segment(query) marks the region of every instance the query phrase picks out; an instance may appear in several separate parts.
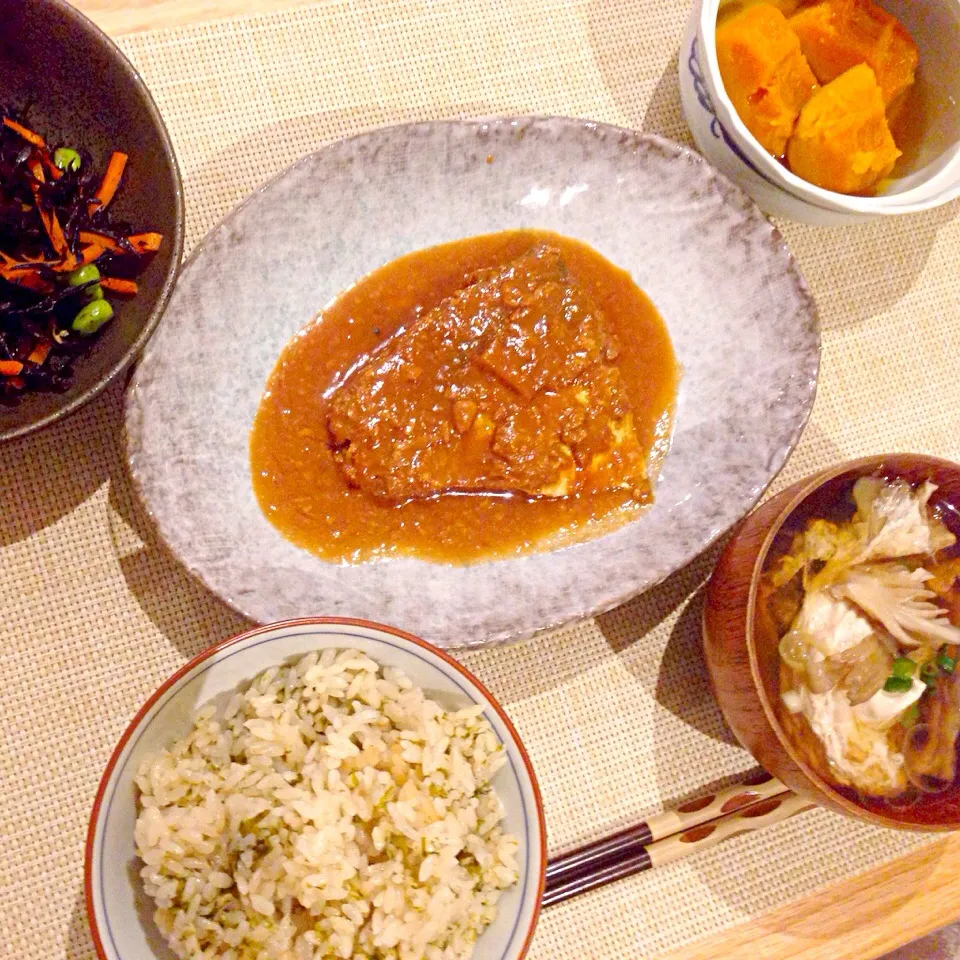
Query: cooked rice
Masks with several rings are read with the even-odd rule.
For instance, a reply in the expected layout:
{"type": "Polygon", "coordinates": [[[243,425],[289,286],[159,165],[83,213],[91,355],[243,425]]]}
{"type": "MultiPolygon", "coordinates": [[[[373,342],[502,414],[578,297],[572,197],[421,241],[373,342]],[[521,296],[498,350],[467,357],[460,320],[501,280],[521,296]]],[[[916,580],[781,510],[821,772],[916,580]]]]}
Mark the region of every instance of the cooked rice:
{"type": "Polygon", "coordinates": [[[494,917],[500,892],[517,882],[517,840],[502,830],[503,807],[489,781],[507,759],[480,706],[450,713],[402,675],[353,650],[324,650],[287,667],[268,670],[232,698],[219,717],[214,705],[200,711],[191,733],[141,766],[137,779],[142,807],[134,830],[145,890],[156,903],[155,921],[178,957],[231,960],[327,960],[331,958],[382,958],[388,960],[460,960],[471,956],[476,939],[494,917]]]}

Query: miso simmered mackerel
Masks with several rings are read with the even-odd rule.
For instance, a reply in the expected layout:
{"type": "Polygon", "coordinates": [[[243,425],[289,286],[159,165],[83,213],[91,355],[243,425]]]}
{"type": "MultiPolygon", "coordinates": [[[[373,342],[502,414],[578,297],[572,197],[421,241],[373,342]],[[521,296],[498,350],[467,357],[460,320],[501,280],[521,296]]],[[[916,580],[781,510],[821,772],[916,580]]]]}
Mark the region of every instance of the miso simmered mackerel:
{"type": "Polygon", "coordinates": [[[765,575],[759,599],[766,626],[780,633],[782,724],[809,760],[834,782],[855,792],[858,801],[900,805],[921,803],[924,796],[948,790],[958,778],[957,751],[960,728],[960,553],[955,535],[946,525],[931,482],[913,486],[902,480],[871,476],[859,479],[850,491],[850,503],[836,503],[833,517],[817,516],[796,532],[786,553],[765,575]]]}
{"type": "Polygon", "coordinates": [[[353,561],[397,553],[460,562],[559,546],[608,531],[636,516],[652,498],[651,482],[666,451],[678,372],[663,320],[629,276],[582,243],[542,231],[518,230],[472,238],[408,255],[377,270],[344,293],[285,348],[261,402],[251,440],[254,487],[265,513],[287,538],[331,560],[353,561]]]}
{"type": "Polygon", "coordinates": [[[482,270],[476,280],[421,317],[336,390],[331,399],[329,423],[335,458],[351,484],[382,498],[399,502],[453,492],[521,493],[530,496],[559,497],[584,492],[627,489],[639,500],[647,498],[646,455],[637,441],[630,402],[614,361],[619,351],[600,312],[566,272],[558,248],[541,245],[502,269],[482,270]]]}

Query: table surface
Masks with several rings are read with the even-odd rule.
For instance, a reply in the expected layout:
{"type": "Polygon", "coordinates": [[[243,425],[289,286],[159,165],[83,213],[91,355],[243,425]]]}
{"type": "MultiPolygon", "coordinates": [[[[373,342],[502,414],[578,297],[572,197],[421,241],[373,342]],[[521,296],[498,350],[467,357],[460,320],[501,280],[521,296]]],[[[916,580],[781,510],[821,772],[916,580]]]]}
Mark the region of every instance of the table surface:
{"type": "MultiPolygon", "coordinates": [[[[960,917],[960,836],[942,838],[891,862],[783,906],[754,921],[724,931],[664,956],[662,960],[706,960],[710,958],[751,956],[757,960],[858,960],[879,955],[930,932],[952,917],[960,917]]],[[[111,35],[120,36],[141,31],[195,24],[229,17],[263,13],[306,5],[312,0],[73,0],[74,4],[111,35]]]]}

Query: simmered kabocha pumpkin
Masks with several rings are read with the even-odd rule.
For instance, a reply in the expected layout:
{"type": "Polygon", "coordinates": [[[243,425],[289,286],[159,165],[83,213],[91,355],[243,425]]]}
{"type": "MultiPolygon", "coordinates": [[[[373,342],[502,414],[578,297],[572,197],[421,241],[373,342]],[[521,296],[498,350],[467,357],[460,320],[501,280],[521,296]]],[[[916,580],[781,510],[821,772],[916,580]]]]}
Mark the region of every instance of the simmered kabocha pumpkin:
{"type": "Polygon", "coordinates": [[[771,4],[760,4],[745,9],[722,24],[717,30],[716,41],[719,68],[726,90],[745,125],[767,151],[778,157],[783,156],[801,109],[817,87],[817,81],[802,54],[799,41],[782,12],[771,4]]]}
{"type": "Polygon", "coordinates": [[[798,37],[804,55],[820,84],[828,83],[855,66],[865,63],[872,69],[883,94],[884,104],[889,105],[913,83],[918,62],[918,50],[909,33],[897,19],[870,0],[825,0],[815,5],[803,8],[790,18],[789,25],[798,37]]]}
{"type": "Polygon", "coordinates": [[[908,93],[915,81],[919,58],[917,47],[902,22],[870,0],[727,0],[719,10],[716,37],[718,65],[726,90],[741,120],[765,150],[786,164],[793,173],[819,187],[846,194],[872,194],[892,172],[901,152],[890,130],[891,121],[911,116],[913,105],[908,93]]]}
{"type": "Polygon", "coordinates": [[[882,179],[890,174],[900,154],[888,126],[881,89],[871,68],[861,63],[819,89],[801,110],[796,129],[789,142],[787,156],[791,169],[798,175],[820,187],[849,194],[865,193],[873,189],[882,179]]]}

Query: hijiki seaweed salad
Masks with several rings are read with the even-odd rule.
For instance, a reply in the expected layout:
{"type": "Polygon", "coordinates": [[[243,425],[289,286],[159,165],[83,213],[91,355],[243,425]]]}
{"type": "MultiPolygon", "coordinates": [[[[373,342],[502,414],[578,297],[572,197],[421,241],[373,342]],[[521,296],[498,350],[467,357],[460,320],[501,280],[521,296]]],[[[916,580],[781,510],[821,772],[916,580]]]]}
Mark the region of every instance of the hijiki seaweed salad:
{"type": "Polygon", "coordinates": [[[950,504],[934,504],[935,487],[930,481],[914,487],[901,479],[860,477],[831,519],[816,516],[795,532],[787,551],[768,569],[761,584],[759,614],[780,637],[780,692],[784,725],[801,750],[836,783],[858,797],[903,807],[950,788],[957,777],[957,740],[960,729],[960,554],[956,537],[943,521],[950,504]]]}
{"type": "Polygon", "coordinates": [[[147,256],[159,249],[163,237],[157,233],[134,233],[131,225],[111,218],[110,205],[121,185],[129,157],[115,150],[102,171],[97,169],[90,154],[80,145],[49,146],[43,136],[23,124],[12,111],[3,110],[0,122],[0,403],[15,403],[26,392],[34,390],[63,391],[71,386],[75,359],[115,313],[109,297],[137,295],[135,276],[147,256]]]}

